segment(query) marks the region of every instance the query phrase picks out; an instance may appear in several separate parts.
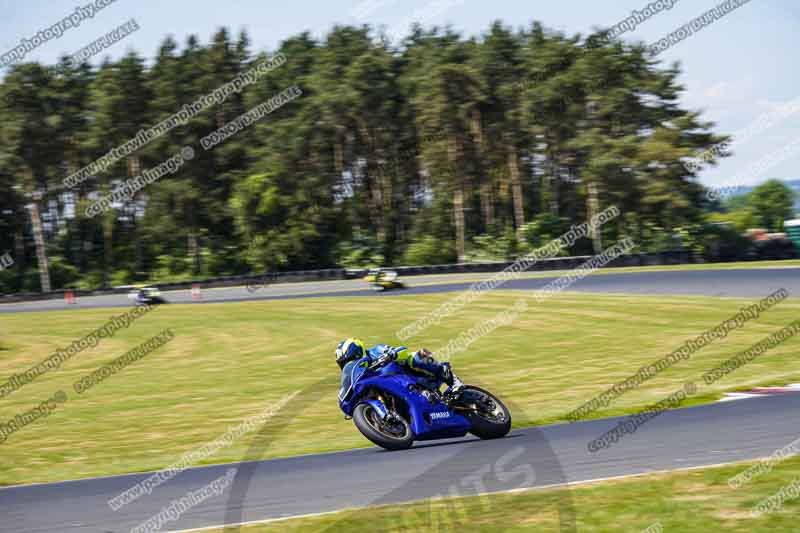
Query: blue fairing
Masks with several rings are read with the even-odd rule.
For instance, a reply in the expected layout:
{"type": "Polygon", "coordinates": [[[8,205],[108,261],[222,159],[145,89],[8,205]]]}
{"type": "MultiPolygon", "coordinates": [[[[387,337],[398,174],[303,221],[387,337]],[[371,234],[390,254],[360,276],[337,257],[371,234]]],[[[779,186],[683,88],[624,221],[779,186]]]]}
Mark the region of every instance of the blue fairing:
{"type": "MultiPolygon", "coordinates": [[[[377,370],[369,370],[370,358],[366,357],[358,361],[352,361],[343,368],[342,385],[339,395],[340,407],[346,415],[351,416],[358,403],[369,402],[375,406],[381,402],[375,398],[367,400],[362,397],[368,389],[385,391],[406,404],[410,415],[410,424],[416,440],[424,440],[464,436],[472,426],[466,418],[452,411],[442,402],[431,404],[427,398],[415,390],[408,390],[414,386],[425,382],[426,378],[413,375],[407,372],[405,368],[396,363],[391,363],[377,370]]],[[[385,412],[385,408],[375,408],[378,413],[385,412]]]]}

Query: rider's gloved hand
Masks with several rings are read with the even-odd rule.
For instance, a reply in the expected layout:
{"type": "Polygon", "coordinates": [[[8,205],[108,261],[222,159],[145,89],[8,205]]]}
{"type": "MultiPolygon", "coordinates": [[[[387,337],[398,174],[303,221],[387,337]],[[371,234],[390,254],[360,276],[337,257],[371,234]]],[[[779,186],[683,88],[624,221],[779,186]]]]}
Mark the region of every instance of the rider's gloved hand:
{"type": "Polygon", "coordinates": [[[376,362],[376,365],[379,366],[383,365],[395,360],[397,356],[395,350],[391,349],[386,349],[378,359],[376,362]]]}

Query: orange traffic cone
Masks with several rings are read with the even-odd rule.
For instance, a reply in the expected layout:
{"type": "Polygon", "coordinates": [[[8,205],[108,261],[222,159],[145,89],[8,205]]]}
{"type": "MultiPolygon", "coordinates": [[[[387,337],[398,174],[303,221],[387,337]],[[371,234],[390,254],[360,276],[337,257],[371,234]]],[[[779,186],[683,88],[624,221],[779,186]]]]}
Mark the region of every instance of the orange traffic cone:
{"type": "Polygon", "coordinates": [[[201,294],[199,284],[193,284],[191,290],[192,299],[195,300],[201,299],[201,294]]]}
{"type": "Polygon", "coordinates": [[[64,297],[67,304],[73,304],[75,303],[75,299],[74,294],[72,290],[67,290],[64,297]]]}

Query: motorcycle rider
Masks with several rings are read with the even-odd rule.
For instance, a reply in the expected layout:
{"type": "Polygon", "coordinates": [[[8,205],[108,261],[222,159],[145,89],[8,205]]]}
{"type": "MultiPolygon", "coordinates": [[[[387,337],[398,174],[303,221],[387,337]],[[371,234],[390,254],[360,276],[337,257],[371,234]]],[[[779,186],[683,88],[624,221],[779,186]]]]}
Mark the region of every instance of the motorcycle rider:
{"type": "Polygon", "coordinates": [[[382,362],[395,361],[413,372],[427,377],[436,379],[439,383],[445,383],[449,387],[445,393],[446,396],[452,396],[460,391],[464,385],[453,372],[448,362],[437,362],[430,351],[424,348],[414,352],[409,351],[405,346],[393,347],[383,344],[378,344],[368,349],[359,338],[348,338],[338,345],[336,351],[336,360],[341,370],[351,361],[358,360],[366,356],[373,362],[382,362]]]}

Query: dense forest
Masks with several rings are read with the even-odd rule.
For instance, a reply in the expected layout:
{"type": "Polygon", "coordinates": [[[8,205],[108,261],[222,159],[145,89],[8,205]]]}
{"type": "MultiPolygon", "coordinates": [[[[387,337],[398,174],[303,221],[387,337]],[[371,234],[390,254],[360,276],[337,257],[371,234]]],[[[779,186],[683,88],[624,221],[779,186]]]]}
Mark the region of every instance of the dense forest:
{"type": "Polygon", "coordinates": [[[92,287],[254,272],[348,266],[413,264],[508,258],[524,253],[614,204],[622,214],[591,239],[584,239],[563,253],[589,254],[629,235],[643,252],[700,245],[718,229],[709,219],[710,200],[685,161],[727,140],[695,111],[680,107],[679,65],[663,65],[644,46],[607,39],[604,33],[567,36],[534,24],[518,31],[496,22],[478,38],[466,38],[447,29],[415,29],[399,44],[392,44],[370,27],[335,26],[321,42],[304,33],[282,42],[278,50],[254,54],[247,35],[220,29],[207,46],[191,35],[182,46],[168,36],[152,59],[130,52],[119,60],[74,66],[66,59],[52,67],[28,62],[11,67],[0,85],[0,254],[8,252],[15,264],[0,273],[0,292],[42,289],[39,265],[46,264],[51,287],[92,287]],[[74,186],[64,186],[65,178],[260,63],[281,53],[287,60],[262,77],[74,186]],[[118,200],[97,216],[89,216],[87,208],[132,178],[169,160],[185,147],[194,148],[194,158],[118,200]],[[208,150],[200,146],[204,137],[293,86],[302,92],[208,150]]]}

